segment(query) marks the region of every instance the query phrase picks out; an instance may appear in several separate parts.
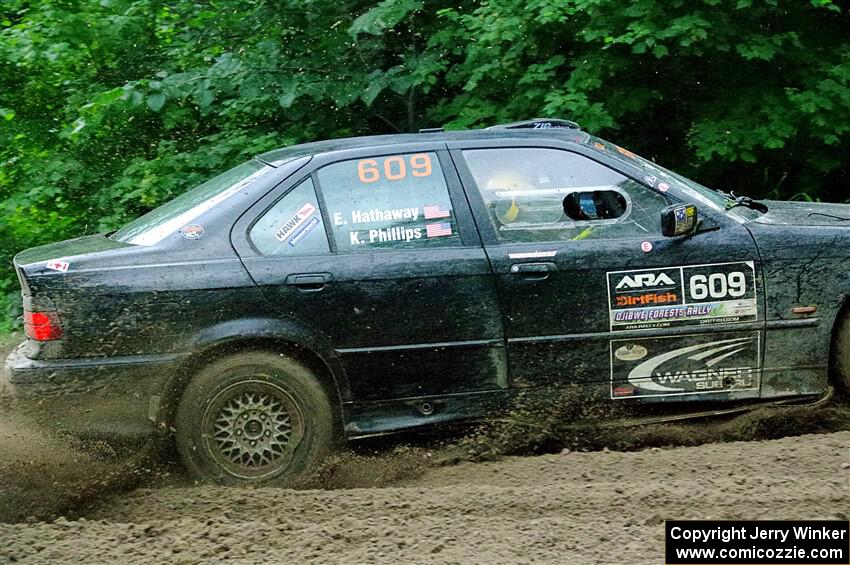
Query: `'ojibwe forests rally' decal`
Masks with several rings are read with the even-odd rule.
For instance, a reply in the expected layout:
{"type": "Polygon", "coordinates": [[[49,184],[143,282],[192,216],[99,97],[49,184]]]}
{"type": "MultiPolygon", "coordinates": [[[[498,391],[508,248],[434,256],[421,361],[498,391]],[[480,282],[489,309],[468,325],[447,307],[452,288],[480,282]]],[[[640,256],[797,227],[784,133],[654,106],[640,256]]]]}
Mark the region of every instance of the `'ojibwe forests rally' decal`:
{"type": "Polygon", "coordinates": [[[732,263],[636,270],[608,273],[610,324],[612,331],[648,329],[679,326],[758,321],[758,312],[755,269],[753,261],[732,263]]]}

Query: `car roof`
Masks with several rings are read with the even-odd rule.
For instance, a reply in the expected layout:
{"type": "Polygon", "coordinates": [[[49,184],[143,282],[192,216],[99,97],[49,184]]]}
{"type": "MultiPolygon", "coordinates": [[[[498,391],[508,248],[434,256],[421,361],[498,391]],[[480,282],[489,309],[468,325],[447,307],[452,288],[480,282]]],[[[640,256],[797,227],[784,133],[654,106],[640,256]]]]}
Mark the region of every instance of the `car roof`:
{"type": "Polygon", "coordinates": [[[410,143],[459,141],[468,140],[521,138],[538,139],[542,137],[573,141],[586,141],[590,135],[581,130],[574,123],[561,120],[554,121],[573,124],[569,126],[535,129],[525,124],[541,123],[541,119],[515,123],[485,129],[452,131],[428,130],[418,133],[376,135],[344,138],[306,143],[273,150],[260,154],[256,159],[273,165],[299,157],[352,149],[371,147],[377,147],[410,143]]]}

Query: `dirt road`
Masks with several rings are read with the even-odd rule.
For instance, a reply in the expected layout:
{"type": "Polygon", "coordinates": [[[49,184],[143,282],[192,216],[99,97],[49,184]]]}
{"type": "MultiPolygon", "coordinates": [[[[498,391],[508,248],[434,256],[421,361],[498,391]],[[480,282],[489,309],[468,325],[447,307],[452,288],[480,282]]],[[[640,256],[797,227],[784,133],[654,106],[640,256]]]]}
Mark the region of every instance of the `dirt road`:
{"type": "Polygon", "coordinates": [[[313,563],[411,562],[416,563],[662,563],[664,518],[778,519],[807,518],[847,519],[850,512],[850,431],[758,442],[743,442],[629,452],[574,452],[432,468],[414,478],[396,480],[384,487],[335,490],[240,489],[167,484],[111,496],[81,519],[0,525],[0,562],[125,562],[130,563],[219,561],[313,563]]]}
{"type": "Polygon", "coordinates": [[[759,411],[720,421],[679,425],[643,426],[628,430],[588,429],[575,436],[562,415],[533,416],[534,433],[529,433],[528,413],[515,422],[471,435],[452,446],[389,444],[335,457],[315,476],[315,489],[242,489],[192,485],[175,464],[152,465],[149,459],[114,455],[91,444],[82,450],[72,441],[42,431],[0,397],[0,563],[84,562],[159,563],[235,562],[336,563],[663,563],[663,519],[847,519],[850,512],[850,405],[838,402],[825,407],[759,411]],[[498,457],[498,453],[524,453],[557,449],[580,446],[590,450],[521,457],[498,457]],[[470,457],[497,457],[493,461],[454,463],[460,450],[470,457]],[[805,432],[823,432],[771,440],[763,439],[805,432]],[[606,445],[626,451],[608,451],[606,445]]]}

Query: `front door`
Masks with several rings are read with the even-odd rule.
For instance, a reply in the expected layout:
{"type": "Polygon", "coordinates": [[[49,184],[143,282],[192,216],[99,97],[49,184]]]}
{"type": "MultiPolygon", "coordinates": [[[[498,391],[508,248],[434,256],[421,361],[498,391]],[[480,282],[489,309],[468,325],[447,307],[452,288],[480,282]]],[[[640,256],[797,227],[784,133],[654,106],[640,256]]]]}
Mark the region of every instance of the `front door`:
{"type": "Polygon", "coordinates": [[[297,321],[327,340],[345,370],[352,402],[444,395],[498,389],[507,384],[504,339],[495,283],[461,187],[442,143],[386,149],[356,150],[317,156],[310,164],[312,173],[283,187],[256,206],[234,230],[234,241],[246,231],[246,244],[239,250],[246,267],[270,303],[283,316],[297,321]]]}
{"type": "Polygon", "coordinates": [[[661,191],[634,180],[600,156],[576,144],[551,142],[547,148],[520,141],[509,148],[500,143],[458,143],[451,146],[496,275],[505,319],[511,382],[516,386],[584,384],[609,398],[684,400],[755,397],[759,395],[762,333],[761,277],[754,241],[744,228],[720,215],[705,220],[712,228],[690,238],[667,239],[661,236],[661,212],[679,197],[675,188],[664,184],[661,191]]]}

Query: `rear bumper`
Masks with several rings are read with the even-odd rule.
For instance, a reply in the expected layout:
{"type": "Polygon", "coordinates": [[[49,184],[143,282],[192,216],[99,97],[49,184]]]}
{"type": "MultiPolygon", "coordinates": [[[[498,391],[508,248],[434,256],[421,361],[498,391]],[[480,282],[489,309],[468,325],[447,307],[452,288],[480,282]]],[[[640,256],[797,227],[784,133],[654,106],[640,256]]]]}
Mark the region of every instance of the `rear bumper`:
{"type": "Polygon", "coordinates": [[[152,355],[89,359],[32,360],[25,355],[26,347],[25,343],[17,347],[5,361],[5,370],[0,378],[0,394],[12,397],[16,409],[21,409],[51,428],[87,436],[132,438],[151,434],[157,431],[161,395],[166,383],[183,355],[152,355]]]}

